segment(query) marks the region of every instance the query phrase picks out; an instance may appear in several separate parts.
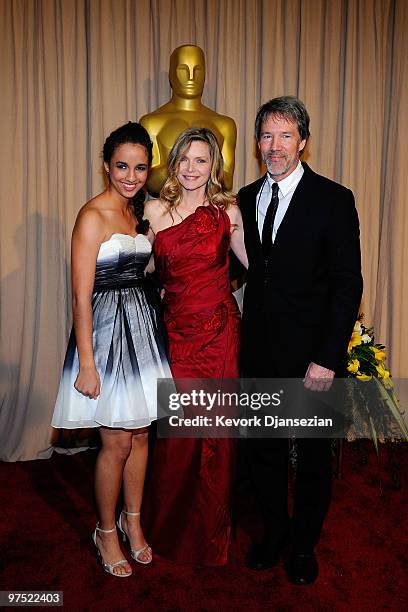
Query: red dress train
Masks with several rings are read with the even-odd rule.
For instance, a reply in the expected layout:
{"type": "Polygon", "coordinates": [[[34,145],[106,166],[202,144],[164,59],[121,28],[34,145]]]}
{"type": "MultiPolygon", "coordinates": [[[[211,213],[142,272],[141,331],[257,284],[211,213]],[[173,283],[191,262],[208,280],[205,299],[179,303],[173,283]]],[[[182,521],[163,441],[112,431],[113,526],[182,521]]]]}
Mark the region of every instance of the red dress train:
{"type": "MultiPolygon", "coordinates": [[[[155,265],[165,292],[164,300],[165,320],[169,338],[170,367],[175,378],[232,378],[238,375],[237,363],[238,359],[240,316],[236,303],[230,291],[228,253],[230,242],[230,222],[227,213],[211,205],[197,207],[197,211],[178,224],[157,233],[155,245],[155,265]]],[[[144,501],[144,521],[146,537],[154,552],[165,558],[182,563],[194,563],[208,565],[221,565],[226,563],[231,529],[230,506],[231,486],[235,455],[234,439],[167,439],[157,438],[154,450],[151,476],[144,501]]]]}

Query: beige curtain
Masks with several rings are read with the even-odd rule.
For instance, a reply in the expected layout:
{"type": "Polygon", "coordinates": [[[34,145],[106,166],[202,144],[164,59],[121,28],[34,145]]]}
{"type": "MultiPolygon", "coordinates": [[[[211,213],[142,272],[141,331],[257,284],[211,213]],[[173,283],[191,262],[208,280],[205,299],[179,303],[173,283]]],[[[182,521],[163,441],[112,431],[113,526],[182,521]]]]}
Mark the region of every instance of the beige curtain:
{"type": "Polygon", "coordinates": [[[238,130],[235,189],[259,176],[253,137],[253,124],[257,107],[269,98],[286,93],[301,96],[310,111],[312,135],[305,158],[315,170],[354,189],[360,217],[365,282],[364,307],[367,322],[375,324],[378,338],[390,347],[390,365],[395,376],[408,376],[408,356],[405,342],[408,337],[408,281],[404,269],[408,259],[407,167],[408,157],[405,136],[408,132],[408,3],[404,0],[175,0],[0,0],[1,132],[0,162],[1,176],[0,237],[1,336],[0,369],[0,457],[10,461],[50,456],[54,434],[49,426],[71,321],[69,265],[70,234],[79,206],[103,188],[100,152],[106,134],[126,120],[134,120],[169,100],[168,64],[171,51],[180,44],[195,43],[203,48],[208,64],[203,102],[217,111],[234,117],[238,130]]]}

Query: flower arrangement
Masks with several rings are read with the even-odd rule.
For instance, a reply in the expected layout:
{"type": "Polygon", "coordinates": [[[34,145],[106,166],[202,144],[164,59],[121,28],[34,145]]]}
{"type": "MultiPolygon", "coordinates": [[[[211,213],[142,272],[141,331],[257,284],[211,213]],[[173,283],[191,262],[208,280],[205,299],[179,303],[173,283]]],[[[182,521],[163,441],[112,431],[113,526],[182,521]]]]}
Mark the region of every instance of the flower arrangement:
{"type": "Polygon", "coordinates": [[[348,364],[347,369],[350,375],[360,380],[371,380],[373,376],[385,380],[390,379],[390,373],[385,366],[386,353],[384,345],[374,343],[374,335],[373,328],[367,328],[361,323],[363,316],[362,314],[356,322],[348,347],[348,364]]]}
{"type": "MultiPolygon", "coordinates": [[[[404,438],[408,441],[408,428],[401,414],[398,400],[395,394],[390,372],[386,366],[386,351],[385,346],[375,342],[373,328],[366,328],[362,322],[364,315],[360,315],[355,325],[348,347],[348,361],[347,368],[349,377],[362,381],[372,381],[376,386],[383,412],[391,415],[393,420],[398,426],[404,438]]],[[[378,422],[369,409],[367,402],[362,401],[368,415],[368,421],[375,446],[378,450],[378,422]]],[[[362,399],[362,393],[358,399],[362,399]]],[[[384,437],[381,432],[380,438],[384,437]]]]}

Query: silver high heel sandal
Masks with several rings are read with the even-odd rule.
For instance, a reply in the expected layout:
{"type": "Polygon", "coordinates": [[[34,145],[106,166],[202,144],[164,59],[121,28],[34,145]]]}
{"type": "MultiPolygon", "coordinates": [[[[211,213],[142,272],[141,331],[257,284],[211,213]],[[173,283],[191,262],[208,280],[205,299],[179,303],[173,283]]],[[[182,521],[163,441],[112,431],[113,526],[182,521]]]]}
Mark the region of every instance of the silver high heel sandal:
{"type": "Polygon", "coordinates": [[[122,559],[114,563],[110,564],[105,562],[102,556],[98,546],[96,542],[96,537],[97,531],[104,533],[111,533],[116,531],[116,525],[113,529],[105,530],[98,527],[99,523],[97,523],[95,530],[92,535],[92,539],[94,543],[97,550],[98,557],[99,557],[103,568],[106,572],[116,577],[128,577],[132,575],[132,571],[124,573],[116,573],[113,571],[115,567],[122,566],[128,564],[128,562],[126,559],[122,559]]]}
{"type": "MultiPolygon", "coordinates": [[[[150,551],[150,555],[152,555],[152,551],[149,545],[147,543],[145,546],[137,550],[131,549],[131,557],[137,562],[146,565],[152,563],[152,558],[147,561],[140,559],[141,554],[146,551],[150,551]]],[[[130,539],[123,529],[121,519],[122,513],[128,516],[140,516],[140,512],[128,512],[122,510],[118,520],[117,525],[122,534],[123,540],[125,543],[127,539],[130,545],[130,539]]]]}

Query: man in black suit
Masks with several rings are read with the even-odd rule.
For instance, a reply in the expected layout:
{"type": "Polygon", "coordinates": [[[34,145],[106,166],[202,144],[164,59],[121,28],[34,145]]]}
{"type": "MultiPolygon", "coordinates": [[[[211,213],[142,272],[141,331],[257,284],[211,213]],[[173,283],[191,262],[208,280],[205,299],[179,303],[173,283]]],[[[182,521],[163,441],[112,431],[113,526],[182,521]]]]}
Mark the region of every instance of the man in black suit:
{"type": "MultiPolygon", "coordinates": [[[[258,111],[255,127],[257,143],[267,171],[264,177],[241,189],[238,196],[243,218],[246,247],[249,263],[243,310],[242,373],[245,377],[290,378],[304,379],[306,388],[316,391],[328,390],[334,377],[345,373],[347,347],[358,312],[362,293],[362,284],[358,219],[352,191],[312,171],[300,158],[309,136],[309,116],[303,103],[295,97],[285,96],[268,101],[258,111]]],[[[288,440],[264,438],[247,440],[249,470],[264,520],[265,534],[263,541],[253,546],[249,556],[249,566],[255,569],[266,569],[277,563],[287,542],[292,546],[286,565],[289,578],[295,584],[311,584],[318,576],[318,566],[314,551],[330,501],[331,491],[331,445],[329,439],[297,439],[297,475],[294,494],[294,509],[291,521],[288,512],[288,440]]]]}

